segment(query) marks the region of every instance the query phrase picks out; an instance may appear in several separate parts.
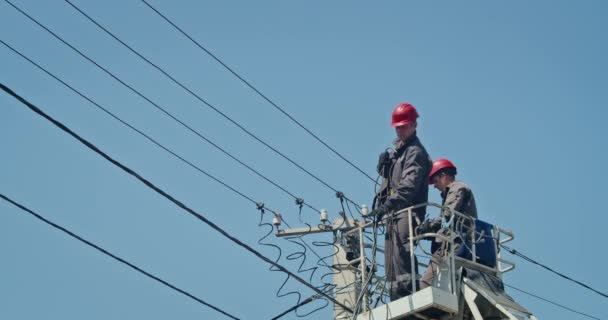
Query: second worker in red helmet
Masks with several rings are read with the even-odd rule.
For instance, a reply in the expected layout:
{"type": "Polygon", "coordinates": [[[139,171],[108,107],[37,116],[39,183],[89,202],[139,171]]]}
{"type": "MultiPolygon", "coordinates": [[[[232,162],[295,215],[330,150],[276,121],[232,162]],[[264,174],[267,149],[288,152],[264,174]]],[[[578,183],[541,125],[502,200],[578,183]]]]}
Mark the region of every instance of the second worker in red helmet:
{"type": "MultiPolygon", "coordinates": [[[[450,232],[442,228],[442,222],[452,220],[451,211],[456,211],[472,218],[477,218],[477,210],[474,196],[470,188],[463,182],[456,180],[457,168],[449,159],[438,159],[433,162],[433,166],[430,174],[428,183],[441,192],[443,210],[440,216],[434,219],[425,220],[419,227],[417,231],[419,233],[438,232],[443,235],[450,236],[450,232]]],[[[421,279],[421,289],[433,285],[434,279],[436,279],[443,265],[447,263],[445,258],[448,252],[448,244],[438,239],[433,239],[431,247],[432,254],[430,263],[421,279]]],[[[462,238],[468,238],[464,235],[469,232],[471,222],[463,218],[452,224],[459,227],[454,229],[461,232],[455,236],[454,245],[454,251],[457,255],[462,242],[462,238]]]]}
{"type": "MultiPolygon", "coordinates": [[[[401,103],[393,111],[391,124],[395,129],[397,138],[394,142],[394,151],[381,154],[378,166],[378,171],[384,178],[382,191],[378,194],[379,205],[370,213],[378,217],[393,214],[402,209],[428,201],[428,179],[432,166],[431,159],[416,134],[418,113],[410,103],[401,103]]],[[[409,226],[407,213],[403,212],[387,220],[387,228],[385,238],[385,263],[386,275],[392,301],[408,295],[412,292],[412,283],[417,277],[418,272],[417,261],[414,261],[415,270],[412,276],[409,239],[409,226]]],[[[412,229],[416,227],[417,221],[422,221],[427,213],[424,206],[413,210],[414,216],[412,229]]]]}

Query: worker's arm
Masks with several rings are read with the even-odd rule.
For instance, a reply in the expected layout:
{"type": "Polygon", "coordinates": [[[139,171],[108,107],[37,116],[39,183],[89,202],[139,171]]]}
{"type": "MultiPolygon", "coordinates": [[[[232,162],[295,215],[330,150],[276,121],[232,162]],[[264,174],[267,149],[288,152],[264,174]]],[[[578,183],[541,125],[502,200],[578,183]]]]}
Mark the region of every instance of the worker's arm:
{"type": "MultiPolygon", "coordinates": [[[[425,219],[417,229],[417,233],[419,234],[426,233],[437,232],[440,230],[442,225],[442,221],[441,216],[440,216],[433,219],[425,219]]],[[[428,240],[433,240],[432,238],[428,240]]]]}
{"type": "Polygon", "coordinates": [[[446,219],[450,219],[450,210],[460,211],[463,205],[464,200],[466,197],[466,188],[455,187],[448,190],[443,206],[450,209],[442,209],[442,214],[437,217],[433,219],[428,219],[423,222],[418,229],[418,233],[422,233],[437,232],[441,229],[442,225],[442,216],[446,219]]]}
{"type": "MultiPolygon", "coordinates": [[[[465,201],[466,195],[467,190],[462,187],[455,187],[449,189],[444,202],[444,206],[454,211],[457,211],[462,213],[461,210],[465,201]]],[[[450,210],[443,209],[443,215],[448,219],[450,215],[450,210]]]]}

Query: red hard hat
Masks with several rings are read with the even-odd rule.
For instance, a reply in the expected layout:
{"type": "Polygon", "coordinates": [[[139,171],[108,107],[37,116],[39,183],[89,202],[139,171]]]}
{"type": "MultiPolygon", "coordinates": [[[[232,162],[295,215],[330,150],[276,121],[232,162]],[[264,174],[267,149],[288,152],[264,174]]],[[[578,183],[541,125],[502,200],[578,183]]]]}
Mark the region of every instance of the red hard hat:
{"type": "Polygon", "coordinates": [[[433,164],[432,169],[429,175],[429,184],[432,184],[432,177],[438,172],[443,169],[450,168],[456,169],[455,165],[449,160],[444,158],[443,158],[433,161],[433,164]]]}
{"type": "Polygon", "coordinates": [[[397,105],[392,114],[391,126],[395,127],[404,125],[412,122],[416,120],[419,116],[414,106],[408,103],[402,103],[397,105]]]}

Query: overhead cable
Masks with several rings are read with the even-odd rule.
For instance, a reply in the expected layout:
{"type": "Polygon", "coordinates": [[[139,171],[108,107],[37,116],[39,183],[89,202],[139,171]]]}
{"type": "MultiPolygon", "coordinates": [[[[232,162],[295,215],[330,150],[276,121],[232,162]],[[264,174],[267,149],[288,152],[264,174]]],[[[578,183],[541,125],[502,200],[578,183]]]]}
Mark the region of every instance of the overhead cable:
{"type": "MultiPolygon", "coordinates": [[[[274,186],[296,200],[301,198],[295,195],[283,187],[233,155],[213,141],[208,138],[199,131],[193,128],[161,106],[147,97],[130,85],[128,84],[79,50],[59,36],[51,30],[39,22],[34,18],[8,0],[3,0],[6,2],[37,25],[42,28],[71,49],[103,71],[124,86],[149,103],[161,112],[172,119],[191,132],[229,157],[274,186]]],[[[318,212],[319,210],[304,202],[304,205],[318,212]]]]}
{"type": "MultiPolygon", "coordinates": [[[[181,156],[140,130],[136,128],[113,113],[67,83],[34,61],[29,58],[19,51],[0,39],[0,42],[8,48],[39,69],[62,84],[87,101],[113,118],[137,133],[178,159],[213,180],[255,205],[258,209],[270,211],[275,217],[280,215],[278,212],[268,207],[262,202],[257,202],[251,197],[244,194],[244,193],[229,185],[220,179],[207,172],[181,156]]],[[[298,240],[315,255],[324,266],[331,270],[333,270],[317,252],[314,248],[309,245],[303,238],[298,237],[298,240]]],[[[291,228],[286,218],[282,216],[280,217],[287,227],[291,228]]]]}
{"type": "MultiPolygon", "coordinates": [[[[320,213],[320,210],[305,202],[302,198],[298,197],[277,183],[270,179],[228,152],[224,149],[170,113],[158,104],[154,102],[134,88],[123,81],[108,70],[93,60],[31,16],[8,0],[4,0],[10,5],[19,12],[74,51],[117,81],[130,90],[151,104],[163,113],[168,116],[205,141],[260,177],[273,185],[296,200],[299,205],[303,205],[315,211],[320,213]]],[[[320,256],[306,241],[302,240],[302,243],[314,253],[327,268],[331,268],[320,256]]],[[[335,192],[341,199],[343,198],[358,206],[358,204],[344,196],[343,192],[335,192]]],[[[269,210],[276,215],[276,211],[269,210]]],[[[240,196],[245,196],[239,192],[240,196]]],[[[248,200],[253,201],[250,197],[248,200]]],[[[209,174],[208,176],[213,179],[209,174]]],[[[229,187],[229,189],[234,190],[229,187]]],[[[288,225],[286,220],[286,225],[288,225]]]]}
{"type": "Polygon", "coordinates": [[[537,265],[563,278],[594,292],[606,298],[608,298],[607,294],[593,288],[588,285],[581,282],[563,274],[523,254],[522,253],[503,244],[502,247],[512,254],[517,256],[529,262],[537,265]]]}
{"type": "Polygon", "coordinates": [[[284,115],[287,117],[328,149],[377,185],[379,183],[373,178],[327,143],[300,122],[293,116],[287,112],[280,106],[264,94],[243,77],[230,67],[217,56],[187,33],[175,23],[153,6],[145,0],[140,0],[180,33],[202,50],[242,82],[284,115]]]}
{"type": "Polygon", "coordinates": [[[0,198],[6,201],[56,229],[61,231],[73,238],[93,248],[119,262],[144,275],[194,300],[199,303],[208,307],[230,318],[238,320],[239,318],[225,311],[178,287],[159,277],[152,274],[137,266],[101,247],[89,241],[60,225],[51,221],[21,204],[2,194],[0,194],[0,198]]]}
{"type": "Polygon", "coordinates": [[[274,266],[280,270],[291,276],[299,282],[348,311],[352,313],[352,309],[320,290],[283,266],[273,261],[256,250],[230,234],[218,225],[169,194],[133,170],[114,159],[87,140],[81,137],[66,126],[45,113],[40,109],[4,85],[0,83],[0,89],[12,96],[34,112],[49,121],[54,125],[74,138],[99,155],[139,181],[177,206],[204,223],[237,245],[248,251],[260,259],[274,266]]]}
{"type": "Polygon", "coordinates": [[[601,320],[600,318],[581,312],[561,304],[547,299],[537,295],[518,288],[508,284],[504,283],[504,285],[510,288],[525,294],[541,300],[566,310],[592,319],[601,320]]]}
{"type": "MultiPolygon", "coordinates": [[[[162,68],[144,56],[139,52],[118,37],[113,33],[99,23],[69,0],[64,0],[77,11],[102,30],[134,54],[167,77],[169,79],[205,105],[239,128],[242,131],[269,149],[289,162],[293,165],[334,192],[339,192],[336,188],[332,186],[324,180],[307,169],[256,135],[246,128],[241,124],[213,105],[204,99],[199,95],[179,81],[177,79],[162,68]]],[[[348,198],[344,198],[354,204],[357,204],[348,198]]]]}
{"type": "MultiPolygon", "coordinates": [[[[291,307],[272,318],[271,319],[271,320],[275,320],[279,319],[303,306],[308,304],[321,298],[319,294],[315,294],[303,300],[299,303],[291,307]]],[[[335,294],[340,293],[347,289],[348,289],[353,286],[354,286],[354,282],[341,288],[335,290],[335,294]]],[[[336,288],[332,288],[332,290],[334,289],[336,288]]]]}
{"type": "MultiPolygon", "coordinates": [[[[0,39],[0,42],[9,49],[60,83],[93,105],[138,134],[145,138],[152,143],[162,149],[189,166],[232,191],[248,201],[256,205],[261,203],[256,201],[256,200],[233,187],[194,164],[173,151],[142,131],[119,117],[84,94],[28,57],[7,43],[0,39]]],[[[279,213],[265,206],[265,209],[276,215],[279,213]]]]}

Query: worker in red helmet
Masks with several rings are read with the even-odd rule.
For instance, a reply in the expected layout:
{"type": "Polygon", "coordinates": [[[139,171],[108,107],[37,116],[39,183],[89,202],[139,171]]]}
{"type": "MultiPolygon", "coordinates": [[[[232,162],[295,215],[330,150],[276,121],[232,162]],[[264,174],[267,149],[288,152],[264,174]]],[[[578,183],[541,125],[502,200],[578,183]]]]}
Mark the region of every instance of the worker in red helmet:
{"type": "MultiPolygon", "coordinates": [[[[433,162],[433,166],[429,176],[429,183],[441,192],[443,210],[440,216],[434,219],[424,220],[417,230],[418,233],[438,232],[449,237],[450,232],[442,229],[442,220],[450,221],[451,215],[451,210],[456,211],[472,218],[477,218],[477,210],[474,196],[470,188],[463,182],[456,180],[457,168],[449,159],[438,159],[433,162]]],[[[430,263],[421,279],[421,288],[431,286],[439,271],[443,264],[447,263],[445,258],[448,248],[447,243],[436,238],[432,241],[431,250],[432,255],[430,263]]],[[[458,230],[464,233],[469,232],[471,225],[470,221],[460,220],[455,225],[459,226],[458,230]]],[[[458,234],[454,241],[454,252],[457,252],[462,242],[463,234],[458,234]]]]}
{"type": "MultiPolygon", "coordinates": [[[[375,209],[370,213],[378,218],[385,217],[387,226],[385,237],[385,265],[387,281],[389,285],[391,302],[412,293],[412,281],[416,281],[418,272],[416,260],[414,273],[412,276],[410,253],[412,249],[409,244],[409,224],[406,212],[394,215],[399,210],[419,204],[428,202],[428,178],[432,166],[431,159],[418,138],[416,133],[418,113],[410,103],[401,103],[393,111],[391,124],[395,129],[397,137],[394,142],[394,150],[386,151],[379,156],[378,171],[384,178],[381,190],[377,196],[375,209]]],[[[412,228],[416,227],[419,221],[423,220],[426,214],[426,207],[421,207],[413,210],[414,215],[412,228]]]]}

